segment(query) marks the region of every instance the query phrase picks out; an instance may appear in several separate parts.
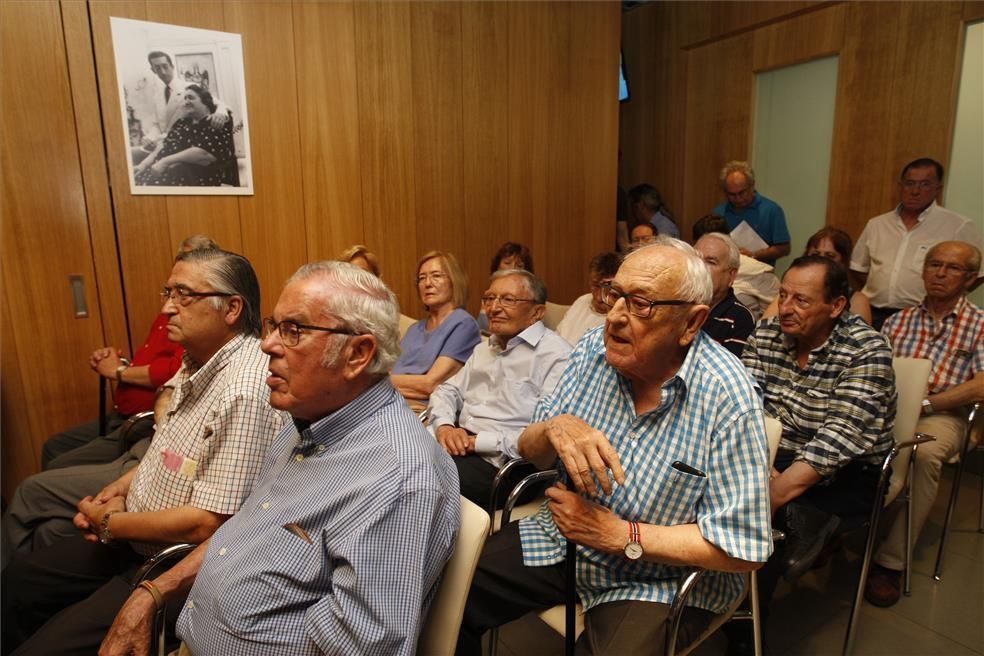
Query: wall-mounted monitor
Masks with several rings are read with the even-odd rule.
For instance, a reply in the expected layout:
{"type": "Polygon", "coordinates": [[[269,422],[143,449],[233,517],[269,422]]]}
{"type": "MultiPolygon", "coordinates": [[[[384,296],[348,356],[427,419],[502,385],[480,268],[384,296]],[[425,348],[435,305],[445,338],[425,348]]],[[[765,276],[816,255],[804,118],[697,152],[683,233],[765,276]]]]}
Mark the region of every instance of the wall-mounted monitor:
{"type": "Polygon", "coordinates": [[[619,67],[619,101],[622,102],[629,100],[630,96],[629,88],[627,80],[623,55],[620,52],[619,67]]]}

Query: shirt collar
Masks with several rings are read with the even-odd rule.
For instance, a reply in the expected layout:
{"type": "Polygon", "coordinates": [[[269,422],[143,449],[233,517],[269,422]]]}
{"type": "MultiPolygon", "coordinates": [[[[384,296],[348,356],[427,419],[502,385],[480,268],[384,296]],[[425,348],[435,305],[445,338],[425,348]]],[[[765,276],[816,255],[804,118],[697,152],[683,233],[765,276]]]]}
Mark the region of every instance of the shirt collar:
{"type": "Polygon", "coordinates": [[[535,349],[547,330],[542,321],[537,321],[512,338],[504,345],[502,345],[500,336],[492,335],[489,340],[490,347],[496,352],[507,352],[511,350],[521,343],[526,343],[535,349]]]}
{"type": "MultiPolygon", "coordinates": [[[[962,295],[952,309],[946,314],[944,318],[952,316],[959,316],[963,310],[967,302],[966,296],[962,295]]],[[[926,298],[919,305],[920,310],[931,317],[931,315],[926,305],[926,298]]]]}
{"type": "Polygon", "coordinates": [[[305,428],[300,424],[295,423],[299,430],[300,436],[298,443],[298,449],[305,450],[316,445],[320,452],[341,441],[384,406],[393,401],[396,392],[387,375],[354,399],[334,412],[312,423],[305,428]]]}
{"type": "MultiPolygon", "coordinates": [[[[935,209],[937,205],[935,200],[923,210],[917,218],[917,222],[921,224],[932,210],[935,209]]],[[[898,221],[901,222],[902,203],[899,203],[896,207],[894,212],[898,221]]]]}
{"type": "Polygon", "coordinates": [[[185,395],[199,392],[207,388],[218,374],[225,368],[240,349],[250,345],[254,348],[259,348],[259,340],[249,336],[239,334],[224,345],[204,364],[199,365],[185,352],[182,356],[183,363],[188,377],[182,385],[185,390],[185,395]]]}
{"type": "Polygon", "coordinates": [[[725,297],[716,305],[710,309],[709,318],[721,316],[734,305],[737,301],[733,288],[730,287],[725,297]]]}

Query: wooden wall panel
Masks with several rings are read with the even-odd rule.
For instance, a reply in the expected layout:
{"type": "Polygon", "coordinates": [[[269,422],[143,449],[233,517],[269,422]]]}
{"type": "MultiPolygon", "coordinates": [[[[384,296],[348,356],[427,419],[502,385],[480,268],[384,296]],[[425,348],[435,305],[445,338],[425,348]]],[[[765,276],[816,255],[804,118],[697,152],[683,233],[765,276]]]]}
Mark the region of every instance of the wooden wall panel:
{"type": "Polygon", "coordinates": [[[684,156],[684,199],[682,209],[678,210],[682,217],[683,235],[688,234],[692,220],[708,212],[722,200],[718,178],[718,174],[723,164],[732,159],[747,159],[750,153],[751,111],[754,88],[754,76],[750,66],[753,39],[750,33],[714,42],[688,52],[688,62],[686,146],[684,156]]]}
{"type": "Polygon", "coordinates": [[[92,60],[92,42],[87,5],[80,0],[74,0],[61,3],[64,35],[79,151],[96,279],[96,291],[103,322],[104,345],[112,345],[130,354],[134,350],[127,327],[121,276],[117,255],[117,244],[105,155],[104,136],[101,123],[98,91],[92,60]]]}
{"type": "Polygon", "coordinates": [[[38,425],[39,414],[29,411],[32,394],[24,386],[16,344],[13,319],[7,297],[4,293],[2,301],[2,335],[0,342],[3,363],[2,390],[0,397],[0,416],[2,420],[2,430],[0,434],[0,447],[2,455],[2,493],[5,499],[10,500],[19,482],[26,476],[38,470],[39,462],[37,443],[46,434],[38,425]]]}
{"type": "MultiPolygon", "coordinates": [[[[547,136],[550,122],[554,118],[548,111],[553,85],[548,35],[555,29],[552,5],[542,2],[508,3],[509,16],[508,71],[508,113],[509,117],[524,116],[524,121],[510,120],[508,128],[508,178],[509,190],[506,221],[508,240],[527,244],[533,251],[534,263],[537,263],[533,226],[536,221],[549,220],[550,203],[546,193],[549,157],[547,136]]],[[[545,271],[545,262],[540,259],[537,273],[545,271]]],[[[489,244],[488,250],[490,257],[499,245],[489,244]]]]}
{"type": "Polygon", "coordinates": [[[100,99],[113,206],[115,214],[120,262],[123,274],[128,323],[134,347],[138,347],[146,337],[149,326],[161,307],[158,291],[169,276],[176,246],[169,227],[168,200],[163,196],[133,196],[130,192],[128,171],[125,158],[128,147],[122,131],[117,81],[109,20],[110,16],[143,20],[149,20],[145,3],[136,1],[89,3],[93,45],[98,78],[100,99]]]}
{"type": "Polygon", "coordinates": [[[0,160],[2,195],[0,213],[3,217],[2,274],[5,319],[3,327],[3,395],[12,394],[4,403],[2,439],[18,441],[13,463],[35,462],[43,441],[54,432],[93,417],[97,410],[97,379],[88,366],[88,355],[104,341],[87,222],[86,206],[60,10],[56,3],[4,2],[0,4],[0,56],[5,72],[0,78],[0,160]],[[69,275],[83,276],[89,317],[75,318],[69,275]]]}
{"type": "MultiPolygon", "coordinates": [[[[367,241],[364,231],[359,131],[359,103],[353,3],[349,2],[312,3],[299,1],[293,6],[298,116],[304,132],[300,142],[308,261],[313,261],[335,257],[347,247],[367,241]]],[[[388,275],[384,264],[383,276],[388,275]]]]}
{"type": "Polygon", "coordinates": [[[978,0],[968,0],[963,3],[963,13],[962,15],[964,22],[971,22],[984,19],[984,1],[978,0]]]}
{"type": "Polygon", "coordinates": [[[458,258],[466,257],[467,245],[461,224],[464,205],[462,163],[463,148],[462,85],[462,50],[461,5],[450,3],[413,2],[411,8],[413,145],[414,149],[414,193],[418,255],[433,249],[450,251],[458,258]]]}
{"type": "Polygon", "coordinates": [[[411,53],[410,6],[406,3],[355,3],[355,19],[357,42],[357,75],[359,91],[361,163],[365,236],[381,258],[386,280],[398,297],[405,315],[421,316],[413,275],[419,249],[416,238],[415,213],[415,176],[411,53]]]}
{"type": "Polygon", "coordinates": [[[490,258],[499,245],[511,238],[507,219],[509,191],[508,128],[510,121],[508,98],[509,70],[504,64],[508,57],[509,31],[509,3],[476,2],[461,4],[463,153],[462,180],[464,201],[462,228],[468,247],[468,256],[463,258],[471,292],[470,311],[478,312],[478,299],[488,284],[490,258]]]}
{"type": "Polygon", "coordinates": [[[754,31],[752,68],[756,73],[789,66],[838,53],[843,46],[844,32],[844,24],[847,12],[847,5],[839,4],[822,10],[796,16],[780,23],[774,23],[754,31]]]}
{"type": "Polygon", "coordinates": [[[302,184],[318,184],[317,180],[302,179],[301,149],[297,102],[297,80],[294,61],[293,19],[289,4],[281,2],[233,2],[225,2],[226,31],[242,34],[246,73],[246,86],[255,195],[231,197],[239,209],[238,225],[242,235],[242,252],[252,263],[260,282],[263,316],[270,315],[286,279],[307,260],[302,184]]]}

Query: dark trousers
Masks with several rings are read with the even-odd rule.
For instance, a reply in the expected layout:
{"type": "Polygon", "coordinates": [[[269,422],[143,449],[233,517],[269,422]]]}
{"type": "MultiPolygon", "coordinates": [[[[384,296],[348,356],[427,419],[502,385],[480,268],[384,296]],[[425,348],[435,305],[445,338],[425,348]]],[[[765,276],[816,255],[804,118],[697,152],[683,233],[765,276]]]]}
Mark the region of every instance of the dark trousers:
{"type": "MultiPolygon", "coordinates": [[[[870,515],[875,499],[881,469],[877,465],[852,462],[841,468],[827,484],[813,486],[789,504],[807,505],[829,514],[838,516],[841,520],[840,531],[861,526],[870,515]]],[[[767,616],[769,602],[782,575],[786,543],[780,540],[775,545],[774,554],[758,573],[760,607],[763,617],[767,616]]],[[[777,454],[775,466],[780,471],[784,471],[792,462],[795,454],[788,451],[781,451],[777,454]]],[[[785,529],[782,525],[776,522],[776,528],[785,529]]],[[[782,508],[776,514],[782,516],[782,508]]]]}
{"type": "MultiPolygon", "coordinates": [[[[564,562],[544,567],[526,567],[523,562],[517,522],[512,522],[486,541],[467,600],[456,652],[458,656],[481,655],[481,637],[487,630],[507,623],[533,611],[540,611],[565,602],[564,562]]],[[[585,630],[576,643],[576,653],[580,655],[601,655],[663,654],[669,605],[660,603],[639,601],[620,601],[602,604],[591,609],[585,614],[585,630]]],[[[712,621],[714,614],[701,609],[688,608],[682,619],[678,641],[681,646],[691,643],[712,621]]]]}
{"type": "Polygon", "coordinates": [[[44,549],[18,557],[2,572],[2,654],[92,655],[96,652],[118,611],[131,593],[131,578],[145,559],[124,543],[110,546],[89,542],[80,535],[57,542],[44,549]]]}
{"type": "MultiPolygon", "coordinates": [[[[79,464],[94,464],[111,461],[122,454],[118,446],[108,457],[95,461],[90,459],[83,462],[72,462],[66,461],[60,465],[53,465],[52,461],[90,443],[100,436],[98,419],[69,428],[64,431],[50,436],[42,446],[41,463],[42,471],[54,467],[61,467],[79,464]]],[[[113,433],[126,421],[127,417],[113,410],[107,417],[107,435],[113,433]]]]}
{"type": "MultiPolygon", "coordinates": [[[[461,495],[468,499],[482,508],[488,508],[494,480],[498,472],[498,468],[488,463],[479,455],[473,453],[465,456],[456,456],[452,458],[458,470],[461,491],[461,495]]],[[[512,470],[504,483],[496,505],[498,509],[502,508],[508,495],[512,488],[528,475],[538,470],[532,465],[519,465],[512,470]]],[[[519,498],[519,503],[524,503],[531,500],[543,490],[543,486],[536,486],[525,493],[519,498]]]]}

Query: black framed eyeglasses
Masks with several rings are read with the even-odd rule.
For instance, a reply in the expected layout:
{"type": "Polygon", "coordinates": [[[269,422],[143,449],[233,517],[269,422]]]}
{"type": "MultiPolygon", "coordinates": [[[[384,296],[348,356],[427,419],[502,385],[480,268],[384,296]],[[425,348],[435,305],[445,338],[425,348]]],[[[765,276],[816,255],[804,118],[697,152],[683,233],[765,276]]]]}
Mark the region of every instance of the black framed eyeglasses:
{"type": "Polygon", "coordinates": [[[333,328],[301,324],[295,321],[289,320],[285,320],[278,322],[271,317],[267,317],[262,321],[264,337],[268,336],[276,330],[285,346],[292,347],[297,345],[304,330],[312,330],[340,335],[354,336],[360,334],[349,329],[341,328],[333,328]]]}
{"type": "Polygon", "coordinates": [[[629,313],[634,316],[645,319],[650,317],[655,306],[672,306],[693,305],[692,302],[681,300],[654,300],[638,295],[625,293],[613,288],[611,283],[601,285],[601,301],[610,308],[615,306],[620,299],[624,299],[629,313]]]}
{"type": "Polygon", "coordinates": [[[222,292],[197,292],[181,286],[171,287],[164,286],[160,292],[161,302],[166,303],[169,299],[181,306],[188,306],[197,299],[207,297],[230,297],[237,294],[222,292]]]}

